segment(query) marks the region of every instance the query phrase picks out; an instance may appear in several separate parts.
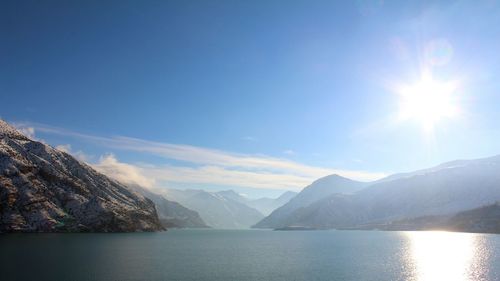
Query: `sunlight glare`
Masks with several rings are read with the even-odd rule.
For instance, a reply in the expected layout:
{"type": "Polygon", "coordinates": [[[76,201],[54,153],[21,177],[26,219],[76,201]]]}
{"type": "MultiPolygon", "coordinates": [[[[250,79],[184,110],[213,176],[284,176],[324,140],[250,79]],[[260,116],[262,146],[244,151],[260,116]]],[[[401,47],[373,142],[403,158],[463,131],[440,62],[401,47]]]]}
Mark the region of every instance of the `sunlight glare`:
{"type": "Polygon", "coordinates": [[[437,122],[444,118],[452,118],[456,116],[459,110],[454,101],[454,94],[457,82],[440,82],[432,79],[431,75],[424,75],[422,79],[415,84],[401,86],[397,91],[401,98],[400,103],[400,120],[413,120],[419,122],[425,131],[431,131],[437,122]]]}
{"type": "Polygon", "coordinates": [[[426,232],[409,232],[408,235],[410,239],[412,258],[416,269],[417,281],[454,281],[469,280],[469,274],[473,264],[475,253],[474,249],[475,245],[475,238],[474,234],[455,233],[435,231],[430,231],[426,232]]]}

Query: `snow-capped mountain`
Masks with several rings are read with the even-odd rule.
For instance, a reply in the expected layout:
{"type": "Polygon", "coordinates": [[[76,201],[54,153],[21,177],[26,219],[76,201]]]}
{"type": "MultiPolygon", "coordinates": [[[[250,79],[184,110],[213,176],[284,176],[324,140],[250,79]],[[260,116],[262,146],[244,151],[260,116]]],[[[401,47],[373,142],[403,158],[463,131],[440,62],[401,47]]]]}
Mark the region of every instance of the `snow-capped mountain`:
{"type": "Polygon", "coordinates": [[[257,227],[272,228],[279,228],[289,226],[300,226],[318,228],[354,227],[371,225],[376,226],[402,220],[425,216],[437,216],[452,215],[459,212],[495,203],[500,200],[500,155],[489,158],[465,161],[465,160],[449,162],[430,169],[422,170],[416,172],[391,176],[386,179],[375,182],[352,194],[334,194],[320,198],[293,210],[280,216],[280,209],[288,208],[300,194],[283,207],[277,210],[256,225],[257,227]]]}
{"type": "Polygon", "coordinates": [[[153,202],[130,190],[125,186],[103,175],[84,163],[80,162],[67,153],[55,149],[48,145],[30,139],[2,120],[0,120],[0,232],[114,232],[155,231],[163,229],[158,218],[153,202]]]}

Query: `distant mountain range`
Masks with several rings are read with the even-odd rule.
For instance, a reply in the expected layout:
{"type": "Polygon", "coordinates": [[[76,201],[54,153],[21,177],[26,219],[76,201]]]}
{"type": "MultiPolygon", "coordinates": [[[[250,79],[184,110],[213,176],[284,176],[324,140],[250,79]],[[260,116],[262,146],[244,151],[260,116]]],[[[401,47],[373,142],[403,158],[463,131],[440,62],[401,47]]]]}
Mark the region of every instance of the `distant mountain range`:
{"type": "Polygon", "coordinates": [[[276,199],[264,198],[251,200],[232,191],[210,192],[198,190],[159,190],[159,193],[136,185],[125,185],[109,178],[64,152],[43,143],[29,139],[4,121],[0,120],[0,232],[79,232],[83,231],[102,232],[155,231],[174,227],[189,228],[248,228],[264,217],[260,210],[267,213],[287,202],[295,193],[288,192],[276,199]]]}
{"type": "Polygon", "coordinates": [[[237,193],[232,190],[227,190],[225,191],[220,191],[215,193],[222,196],[227,199],[236,201],[246,205],[255,209],[265,215],[269,215],[273,211],[286,203],[298,193],[290,191],[286,191],[277,198],[269,198],[265,197],[256,199],[249,198],[237,193]]]}
{"type": "Polygon", "coordinates": [[[53,148],[43,143],[31,140],[0,119],[0,232],[112,232],[157,231],[163,229],[158,218],[153,202],[138,194],[131,191],[125,186],[99,173],[86,164],[78,161],[68,154],[53,148]]]}
{"type": "Polygon", "coordinates": [[[135,185],[128,185],[133,189],[154,202],[161,222],[166,227],[195,228],[202,228],[206,227],[232,229],[236,229],[249,228],[264,217],[263,212],[269,213],[286,203],[291,198],[297,193],[289,191],[285,192],[279,197],[275,199],[271,198],[267,198],[251,199],[241,195],[232,190],[221,191],[217,192],[209,192],[202,190],[196,190],[190,189],[186,190],[168,189],[160,188],[153,190],[148,189],[135,185]]]}
{"type": "Polygon", "coordinates": [[[256,228],[280,228],[288,226],[294,223],[295,217],[298,211],[316,202],[333,194],[351,194],[357,192],[368,185],[365,183],[355,181],[336,175],[331,175],[319,179],[303,189],[299,194],[294,197],[287,203],[274,211],[268,216],[254,226],[256,228]]]}
{"type": "Polygon", "coordinates": [[[260,220],[264,217],[259,211],[245,204],[238,194],[233,191],[209,192],[202,190],[188,190],[166,189],[162,189],[157,191],[170,200],[176,201],[190,209],[197,211],[201,217],[210,227],[217,228],[237,229],[238,228],[248,228],[260,220]]]}
{"type": "Polygon", "coordinates": [[[127,186],[109,178],[71,156],[48,145],[28,138],[0,119],[0,232],[111,232],[156,231],[172,227],[254,228],[266,228],[286,230],[339,229],[423,230],[436,229],[459,231],[498,233],[500,229],[500,167],[500,156],[473,160],[457,160],[419,171],[397,174],[369,183],[359,182],[336,175],[331,175],[317,180],[298,193],[286,192],[276,199],[265,198],[251,199],[231,190],[214,192],[200,190],[148,189],[134,185],[127,186]]]}
{"type": "Polygon", "coordinates": [[[372,183],[363,183],[357,182],[337,176],[330,176],[319,180],[306,188],[288,203],[274,211],[267,217],[255,225],[256,228],[275,228],[300,227],[324,229],[331,228],[380,228],[384,225],[389,225],[399,221],[426,216],[452,216],[461,212],[493,204],[500,199],[500,156],[475,160],[464,160],[449,162],[433,168],[405,174],[397,174],[372,183]],[[323,180],[326,184],[320,184],[323,180]]]}
{"type": "Polygon", "coordinates": [[[391,222],[390,224],[379,225],[379,229],[384,230],[441,230],[467,232],[500,233],[500,204],[498,203],[493,204],[482,207],[460,212],[453,215],[435,216],[427,216],[391,222]]]}
{"type": "Polygon", "coordinates": [[[137,185],[127,185],[133,190],[141,194],[145,197],[152,200],[154,202],[158,215],[160,221],[163,226],[167,228],[205,228],[209,227],[202,219],[197,212],[189,209],[176,202],[168,200],[163,196],[148,189],[137,185]]]}
{"type": "Polygon", "coordinates": [[[178,202],[184,206],[199,213],[202,219],[209,227],[229,229],[236,229],[249,228],[263,218],[267,214],[286,203],[298,193],[287,191],[277,198],[266,198],[252,199],[241,195],[232,190],[212,192],[190,189],[186,190],[170,189],[156,189],[155,192],[170,200],[178,202]]]}
{"type": "Polygon", "coordinates": [[[244,202],[248,205],[256,209],[266,216],[270,214],[271,212],[287,203],[294,197],[298,194],[298,193],[290,191],[286,191],[281,195],[277,198],[266,198],[252,199],[248,199],[244,202]]]}

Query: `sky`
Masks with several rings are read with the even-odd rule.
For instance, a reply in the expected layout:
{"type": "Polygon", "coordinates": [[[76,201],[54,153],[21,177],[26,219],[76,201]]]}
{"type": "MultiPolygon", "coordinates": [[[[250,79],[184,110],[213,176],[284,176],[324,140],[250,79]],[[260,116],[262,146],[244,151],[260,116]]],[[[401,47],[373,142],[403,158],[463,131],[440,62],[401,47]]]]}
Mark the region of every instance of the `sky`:
{"type": "Polygon", "coordinates": [[[498,79],[500,72],[500,1],[245,1],[0,1],[0,117],[37,139],[70,153],[116,179],[157,188],[200,188],[208,190],[232,189],[252,197],[277,196],[285,190],[299,190],[317,178],[335,173],[357,180],[371,181],[394,173],[426,168],[449,160],[479,158],[500,154],[500,97],[498,79]]]}

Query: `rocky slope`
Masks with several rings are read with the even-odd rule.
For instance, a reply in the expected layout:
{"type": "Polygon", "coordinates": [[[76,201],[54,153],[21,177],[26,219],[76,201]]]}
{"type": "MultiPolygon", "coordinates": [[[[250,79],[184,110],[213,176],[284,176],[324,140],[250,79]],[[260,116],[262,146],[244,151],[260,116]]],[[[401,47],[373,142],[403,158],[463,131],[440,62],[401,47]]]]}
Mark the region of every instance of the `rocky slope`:
{"type": "Polygon", "coordinates": [[[57,150],[45,144],[27,138],[5,122],[0,119],[0,232],[114,232],[157,231],[163,229],[159,221],[153,202],[136,193],[131,191],[126,187],[97,172],[89,166],[78,161],[68,154],[57,150]]]}

